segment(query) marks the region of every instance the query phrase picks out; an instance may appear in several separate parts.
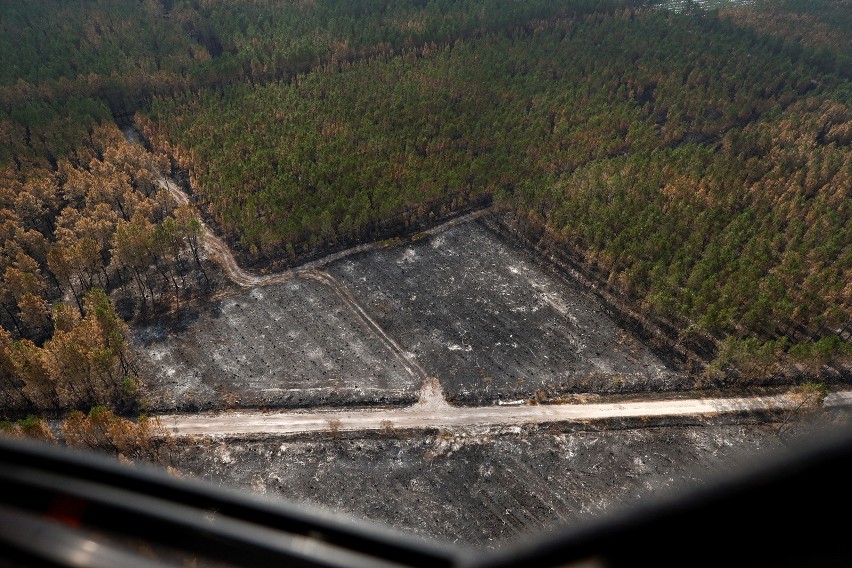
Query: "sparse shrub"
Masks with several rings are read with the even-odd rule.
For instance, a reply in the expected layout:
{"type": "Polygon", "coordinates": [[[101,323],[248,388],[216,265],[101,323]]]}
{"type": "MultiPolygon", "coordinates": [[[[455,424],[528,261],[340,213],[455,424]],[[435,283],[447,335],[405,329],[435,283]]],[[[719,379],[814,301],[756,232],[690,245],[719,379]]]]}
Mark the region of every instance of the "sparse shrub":
{"type": "Polygon", "coordinates": [[[215,387],[215,391],[219,400],[223,403],[226,408],[233,408],[239,405],[240,400],[236,393],[224,386],[219,386],[215,387]]]}
{"type": "Polygon", "coordinates": [[[452,431],[442,429],[437,433],[436,438],[439,440],[446,442],[452,441],[456,438],[452,431]]]}
{"type": "Polygon", "coordinates": [[[18,421],[17,425],[23,435],[33,438],[49,442],[56,442],[55,437],[44,420],[34,415],[29,415],[25,419],[18,421]]]}
{"type": "Polygon", "coordinates": [[[803,407],[812,408],[821,408],[823,402],[829,391],[828,386],[824,383],[808,381],[792,390],[796,395],[801,397],[803,407]]]}
{"type": "Polygon", "coordinates": [[[126,375],[123,381],[123,387],[125,394],[132,397],[136,395],[139,391],[139,383],[138,378],[134,377],[130,375],[126,375]]]}
{"type": "Polygon", "coordinates": [[[340,434],[341,424],[342,426],[340,419],[334,418],[329,418],[328,421],[328,425],[329,431],[333,439],[334,438],[338,438],[340,434]]]}
{"type": "Polygon", "coordinates": [[[395,429],[393,424],[391,420],[385,420],[380,421],[380,426],[381,430],[380,431],[383,436],[390,437],[395,434],[395,429]]]}

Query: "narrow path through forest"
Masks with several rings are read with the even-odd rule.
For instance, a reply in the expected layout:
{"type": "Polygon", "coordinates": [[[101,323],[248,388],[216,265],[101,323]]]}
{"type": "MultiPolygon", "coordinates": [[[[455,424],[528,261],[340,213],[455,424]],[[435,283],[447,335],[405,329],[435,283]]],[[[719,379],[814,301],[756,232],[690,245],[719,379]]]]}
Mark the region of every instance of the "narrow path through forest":
{"type": "MultiPolygon", "coordinates": [[[[222,267],[227,277],[236,284],[243,287],[265,286],[287,282],[294,278],[303,277],[317,279],[313,276],[321,272],[321,268],[345,257],[381,248],[385,246],[382,242],[367,243],[328,255],[319,260],[308,262],[299,267],[268,275],[256,275],[242,269],[227,244],[217,236],[202,222],[204,229],[204,244],[209,256],[215,259],[222,267]]],[[[484,216],[490,213],[491,209],[483,209],[454,218],[422,232],[429,235],[439,233],[449,228],[484,216]]],[[[167,189],[179,204],[190,204],[189,198],[175,182],[161,174],[158,179],[160,186],[167,189]]]]}

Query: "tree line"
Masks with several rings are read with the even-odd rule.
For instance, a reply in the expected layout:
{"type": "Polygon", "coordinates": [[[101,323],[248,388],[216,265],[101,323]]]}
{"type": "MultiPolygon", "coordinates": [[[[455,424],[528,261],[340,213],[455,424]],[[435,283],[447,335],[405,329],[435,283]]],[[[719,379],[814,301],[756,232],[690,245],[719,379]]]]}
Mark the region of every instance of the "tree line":
{"type": "Polygon", "coordinates": [[[103,123],[92,128],[85,142],[51,168],[47,166],[7,167],[0,170],[0,233],[4,236],[0,256],[0,358],[2,362],[2,408],[52,410],[107,404],[114,408],[133,407],[139,379],[129,361],[124,320],[174,308],[205,290],[209,281],[200,253],[203,226],[190,206],[178,206],[159,182],[168,167],[138,144],[129,143],[113,123],[103,123]]]}
{"type": "Polygon", "coordinates": [[[13,414],[31,410],[53,411],[106,404],[115,409],[133,408],[140,381],[128,359],[124,328],[116,322],[177,307],[210,285],[200,251],[203,227],[190,208],[177,206],[161,186],[159,176],[172,165],[125,141],[113,121],[126,124],[128,113],[147,107],[154,96],[187,94],[205,86],[221,90],[232,84],[287,80],[322,63],[344,63],[430,42],[442,42],[579,11],[610,9],[625,2],[511,2],[504,0],[452,2],[290,2],[247,2],[213,3],[192,0],[127,2],[122,0],[56,2],[38,1],[4,5],[0,42],[0,210],[0,307],[3,408],[13,414]],[[118,318],[109,333],[97,331],[102,322],[93,315],[108,309],[118,318]]]}
{"type": "Polygon", "coordinates": [[[48,443],[60,443],[67,446],[112,453],[121,460],[129,463],[140,462],[157,463],[170,467],[172,459],[173,440],[166,429],[157,420],[143,416],[134,421],[122,418],[105,406],[94,406],[87,413],[77,410],[72,411],[54,428],[44,419],[34,415],[15,421],[0,421],[0,435],[36,439],[48,443]]]}

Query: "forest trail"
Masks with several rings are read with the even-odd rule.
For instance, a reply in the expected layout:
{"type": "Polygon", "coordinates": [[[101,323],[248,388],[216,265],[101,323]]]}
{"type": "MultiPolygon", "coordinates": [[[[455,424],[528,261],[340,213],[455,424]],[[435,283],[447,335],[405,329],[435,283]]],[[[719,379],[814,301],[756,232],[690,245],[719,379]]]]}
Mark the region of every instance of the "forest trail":
{"type": "MultiPolygon", "coordinates": [[[[214,233],[210,229],[202,220],[201,222],[204,229],[203,238],[203,244],[209,256],[218,262],[229,279],[236,284],[242,287],[249,287],[264,286],[286,282],[294,277],[291,271],[273,275],[254,275],[243,270],[238,264],[234,255],[226,243],[214,233]]],[[[173,199],[180,205],[190,205],[190,199],[174,181],[161,174],[157,180],[160,186],[168,190],[173,199]]]]}
{"type": "MultiPolygon", "coordinates": [[[[331,254],[315,261],[308,262],[299,267],[268,275],[257,275],[246,271],[241,268],[229,246],[202,221],[204,229],[204,244],[209,256],[215,259],[221,266],[227,277],[235,284],[247,288],[285,283],[297,277],[320,280],[328,284],[332,277],[320,269],[325,266],[348,256],[382,248],[388,245],[381,241],[366,243],[331,254]]],[[[425,235],[433,235],[452,227],[484,216],[491,213],[491,209],[483,209],[454,218],[421,233],[425,235]]],[[[160,174],[158,181],[161,187],[166,188],[179,205],[190,204],[190,199],[174,181],[160,174]]],[[[343,287],[337,282],[335,290],[343,287]]]]}

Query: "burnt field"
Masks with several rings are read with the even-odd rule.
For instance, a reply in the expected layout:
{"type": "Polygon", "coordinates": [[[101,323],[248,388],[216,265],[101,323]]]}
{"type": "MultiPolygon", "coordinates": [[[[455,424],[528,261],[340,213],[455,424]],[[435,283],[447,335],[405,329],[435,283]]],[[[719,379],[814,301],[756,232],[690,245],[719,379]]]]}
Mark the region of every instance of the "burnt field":
{"type": "Polygon", "coordinates": [[[324,268],[330,277],[295,277],[285,283],[234,290],[224,298],[175,320],[135,328],[133,340],[146,384],[147,406],[156,410],[187,410],[239,406],[276,407],[406,404],[413,402],[423,377],[439,377],[449,401],[459,404],[491,403],[580,392],[625,392],[671,390],[685,385],[682,375],[667,368],[657,356],[607,316],[601,302],[536,256],[512,244],[477,221],[458,224],[397,246],[380,247],[329,263],[324,268]]]}
{"type": "Polygon", "coordinates": [[[172,465],[202,479],[386,524],[403,531],[478,548],[494,548],[554,526],[573,526],[668,493],[696,486],[720,475],[757,463],[772,453],[785,451],[787,439],[779,435],[779,423],[714,423],[695,421],[688,425],[647,424],[639,429],[580,430],[552,426],[495,430],[435,431],[420,433],[317,435],[278,438],[181,441],[172,465]]]}
{"type": "Polygon", "coordinates": [[[520,249],[475,220],[404,245],[369,252],[334,263],[328,270],[353,291],[386,331],[414,354],[429,376],[439,377],[450,402],[472,404],[583,392],[614,392],[670,389],[679,384],[680,375],[668,369],[650,350],[609,318],[598,300],[531,253],[520,249]]]}
{"type": "Polygon", "coordinates": [[[146,384],[148,408],[187,410],[236,406],[298,406],[407,403],[415,401],[420,381],[407,372],[398,359],[351,311],[328,286],[312,280],[294,279],[287,283],[257,288],[226,297],[175,322],[148,325],[134,330],[133,339],[146,384]]]}

